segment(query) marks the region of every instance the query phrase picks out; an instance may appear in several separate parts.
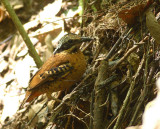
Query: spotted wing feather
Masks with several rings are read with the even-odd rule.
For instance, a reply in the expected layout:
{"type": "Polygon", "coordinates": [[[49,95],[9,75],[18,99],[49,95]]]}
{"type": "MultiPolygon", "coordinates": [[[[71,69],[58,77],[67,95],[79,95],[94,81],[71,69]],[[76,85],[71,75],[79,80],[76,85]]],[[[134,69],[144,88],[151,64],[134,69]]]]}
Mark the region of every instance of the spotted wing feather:
{"type": "Polygon", "coordinates": [[[68,72],[72,70],[73,68],[73,67],[70,63],[66,63],[64,64],[63,64],[57,67],[51,68],[50,70],[46,71],[38,76],[40,77],[38,78],[42,79],[41,83],[40,83],[35,86],[31,88],[26,89],[29,91],[31,91],[37,88],[45,83],[45,82],[50,81],[54,81],[56,78],[61,77],[67,73],[68,72]]]}

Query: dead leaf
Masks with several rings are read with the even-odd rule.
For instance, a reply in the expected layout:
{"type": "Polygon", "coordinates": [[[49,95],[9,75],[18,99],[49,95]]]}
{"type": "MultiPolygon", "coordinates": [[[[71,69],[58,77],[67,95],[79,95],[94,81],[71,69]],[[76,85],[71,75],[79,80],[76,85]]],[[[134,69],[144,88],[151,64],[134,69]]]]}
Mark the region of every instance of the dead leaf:
{"type": "Polygon", "coordinates": [[[160,25],[157,21],[154,15],[151,11],[147,11],[146,14],[146,24],[148,28],[150,33],[159,45],[160,45],[160,25]]]}
{"type": "Polygon", "coordinates": [[[153,2],[153,0],[150,0],[146,3],[148,4],[140,4],[129,9],[125,9],[119,12],[118,14],[119,18],[120,18],[126,23],[129,25],[132,25],[136,23],[137,19],[137,17],[141,16],[146,10],[147,9],[148,9],[153,2]]]}

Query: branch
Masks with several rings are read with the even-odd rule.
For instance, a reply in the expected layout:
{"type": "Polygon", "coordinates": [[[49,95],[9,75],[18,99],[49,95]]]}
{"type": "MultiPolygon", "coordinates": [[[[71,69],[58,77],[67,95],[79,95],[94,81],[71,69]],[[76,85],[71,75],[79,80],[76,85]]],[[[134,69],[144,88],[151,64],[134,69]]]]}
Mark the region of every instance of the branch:
{"type": "Polygon", "coordinates": [[[140,73],[140,71],[143,67],[143,66],[145,59],[145,55],[143,55],[143,57],[140,63],[139,68],[138,68],[136,73],[135,73],[133,81],[132,81],[129,89],[126,96],[125,101],[124,99],[123,104],[119,113],[118,118],[115,125],[113,129],[117,129],[119,126],[122,119],[124,115],[125,111],[126,108],[133,93],[134,87],[136,83],[136,80],[140,73]]]}
{"type": "Polygon", "coordinates": [[[109,71],[108,70],[108,62],[106,61],[101,61],[101,63],[98,70],[98,76],[96,80],[94,89],[95,91],[95,96],[94,111],[93,125],[94,127],[92,128],[97,129],[103,129],[104,127],[104,115],[105,111],[104,113],[105,109],[104,111],[105,107],[104,106],[100,106],[105,103],[106,97],[106,92],[104,87],[102,88],[100,88],[101,85],[100,84],[104,81],[105,81],[108,76],[109,71]]]}
{"type": "Polygon", "coordinates": [[[40,68],[43,63],[40,58],[33,45],[30,39],[24,29],[21,22],[20,21],[15,12],[12,8],[9,2],[7,1],[9,0],[1,0],[9,14],[16,27],[21,35],[29,50],[29,53],[34,60],[38,68],[40,68]]]}

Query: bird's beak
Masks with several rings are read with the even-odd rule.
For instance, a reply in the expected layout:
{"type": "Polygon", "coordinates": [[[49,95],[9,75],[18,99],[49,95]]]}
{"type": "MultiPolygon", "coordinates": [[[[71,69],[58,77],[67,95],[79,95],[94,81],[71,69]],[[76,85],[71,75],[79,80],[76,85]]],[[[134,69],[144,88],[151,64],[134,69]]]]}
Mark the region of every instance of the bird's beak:
{"type": "Polygon", "coordinates": [[[93,38],[85,37],[81,37],[81,42],[85,42],[95,40],[93,38]]]}

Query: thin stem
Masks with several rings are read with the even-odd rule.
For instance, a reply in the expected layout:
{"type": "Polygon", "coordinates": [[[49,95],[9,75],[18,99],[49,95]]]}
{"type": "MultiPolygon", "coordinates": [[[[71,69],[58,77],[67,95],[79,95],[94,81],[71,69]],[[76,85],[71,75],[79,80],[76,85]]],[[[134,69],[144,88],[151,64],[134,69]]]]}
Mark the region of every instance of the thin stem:
{"type": "Polygon", "coordinates": [[[1,0],[3,4],[8,12],[11,18],[18,30],[27,46],[29,50],[29,53],[34,60],[38,68],[41,67],[41,66],[43,63],[40,58],[33,45],[31,41],[23,27],[22,24],[17,16],[15,12],[12,8],[9,2],[7,1],[9,0],[1,0]]]}

